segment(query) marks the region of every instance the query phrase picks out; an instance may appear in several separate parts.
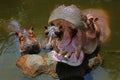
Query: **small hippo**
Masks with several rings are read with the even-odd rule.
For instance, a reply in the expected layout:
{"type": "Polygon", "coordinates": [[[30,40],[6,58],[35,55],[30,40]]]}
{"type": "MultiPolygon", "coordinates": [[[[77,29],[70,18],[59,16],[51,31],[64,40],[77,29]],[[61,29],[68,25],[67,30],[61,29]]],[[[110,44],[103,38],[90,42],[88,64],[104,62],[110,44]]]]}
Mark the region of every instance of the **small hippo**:
{"type": "Polygon", "coordinates": [[[21,32],[16,32],[15,35],[19,38],[20,48],[21,55],[28,54],[38,54],[40,51],[40,43],[38,42],[36,37],[33,31],[33,30],[32,26],[29,30],[25,30],[25,29],[21,32]]]}
{"type": "Polygon", "coordinates": [[[16,21],[14,20],[8,23],[8,28],[9,28],[13,31],[9,34],[11,35],[15,35],[14,34],[18,37],[20,45],[20,49],[21,55],[30,54],[38,54],[40,51],[40,45],[42,45],[38,42],[33,30],[34,30],[32,26],[29,30],[23,29],[21,28],[19,23],[16,21]]]}

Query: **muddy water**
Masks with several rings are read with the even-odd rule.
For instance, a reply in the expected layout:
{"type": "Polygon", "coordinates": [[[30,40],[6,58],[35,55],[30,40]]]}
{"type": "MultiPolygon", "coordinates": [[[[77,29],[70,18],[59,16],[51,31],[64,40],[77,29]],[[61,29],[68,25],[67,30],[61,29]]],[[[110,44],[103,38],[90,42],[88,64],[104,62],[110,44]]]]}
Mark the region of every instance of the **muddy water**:
{"type": "Polygon", "coordinates": [[[105,9],[108,13],[110,17],[110,22],[111,34],[110,38],[102,47],[102,51],[101,51],[103,59],[104,60],[102,65],[95,70],[93,71],[84,78],[87,80],[120,80],[120,49],[119,45],[120,37],[120,23],[119,25],[120,18],[119,16],[120,12],[120,8],[119,10],[120,4],[119,6],[120,1],[118,0],[74,0],[0,0],[0,80],[55,80],[48,75],[41,75],[35,78],[30,78],[27,76],[22,74],[20,70],[15,66],[16,61],[20,55],[19,49],[19,45],[18,40],[15,36],[8,36],[8,34],[10,31],[7,27],[7,22],[10,20],[14,19],[18,21],[21,25],[21,26],[25,28],[29,28],[30,26],[34,26],[35,32],[40,42],[43,40],[44,40],[44,35],[43,30],[44,30],[43,26],[45,26],[49,17],[50,13],[54,7],[59,5],[61,4],[65,4],[69,5],[70,4],[74,4],[78,6],[82,9],[91,8],[100,8],[105,9]],[[92,75],[92,79],[91,77],[92,75]]]}

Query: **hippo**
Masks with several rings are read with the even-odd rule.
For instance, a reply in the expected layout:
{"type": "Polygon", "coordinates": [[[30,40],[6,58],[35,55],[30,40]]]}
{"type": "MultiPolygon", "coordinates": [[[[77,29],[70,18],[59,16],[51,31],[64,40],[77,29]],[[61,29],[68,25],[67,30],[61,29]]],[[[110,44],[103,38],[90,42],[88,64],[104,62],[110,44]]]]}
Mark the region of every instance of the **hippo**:
{"type": "Polygon", "coordinates": [[[36,37],[33,31],[33,30],[32,26],[29,30],[23,30],[23,32],[16,32],[15,35],[19,38],[20,46],[20,51],[22,55],[27,54],[38,54],[40,51],[40,43],[38,42],[36,37]]]}
{"type": "Polygon", "coordinates": [[[45,49],[52,49],[56,51],[53,54],[53,58],[58,62],[56,67],[56,71],[60,80],[84,80],[84,78],[83,76],[88,73],[93,69],[101,64],[102,61],[99,53],[101,45],[102,44],[109,38],[110,34],[109,23],[107,14],[103,11],[105,10],[96,9],[92,9],[80,10],[77,6],[73,5],[68,6],[62,5],[54,9],[51,14],[48,21],[48,26],[46,27],[45,25],[45,32],[46,38],[44,44],[43,44],[45,49]]]}
{"type": "Polygon", "coordinates": [[[11,21],[10,23],[9,21],[8,27],[13,30],[12,31],[10,34],[11,35],[17,35],[15,36],[19,39],[20,49],[21,55],[30,54],[38,54],[40,51],[40,45],[41,45],[39,41],[38,43],[38,41],[35,34],[34,33],[33,29],[34,30],[33,26],[32,28],[31,26],[29,30],[23,29],[21,28],[17,21],[11,21]]]}

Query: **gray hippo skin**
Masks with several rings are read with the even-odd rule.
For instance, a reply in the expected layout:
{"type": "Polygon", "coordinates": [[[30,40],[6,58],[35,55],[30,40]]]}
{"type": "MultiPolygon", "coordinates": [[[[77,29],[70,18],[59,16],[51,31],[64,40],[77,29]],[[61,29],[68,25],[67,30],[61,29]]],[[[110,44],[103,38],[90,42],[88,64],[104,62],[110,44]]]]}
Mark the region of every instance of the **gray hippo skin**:
{"type": "Polygon", "coordinates": [[[28,54],[38,54],[40,51],[40,43],[38,42],[36,37],[33,31],[33,30],[32,26],[29,30],[25,30],[25,29],[19,32],[16,32],[15,35],[19,38],[20,48],[21,55],[28,54]]]}
{"type": "Polygon", "coordinates": [[[58,61],[56,69],[56,71],[60,80],[66,80],[70,79],[79,80],[81,77],[81,80],[83,80],[83,76],[97,66],[101,64],[102,61],[100,56],[99,53],[101,44],[102,44],[109,38],[110,32],[108,18],[107,14],[102,10],[96,9],[87,9],[82,11],[77,7],[74,5],[67,6],[63,5],[61,5],[53,10],[49,18],[48,23],[49,25],[46,27],[45,28],[46,39],[44,43],[44,47],[48,47],[46,49],[52,48],[57,52],[53,54],[53,58],[57,61],[58,61]],[[53,29],[53,30],[51,33],[50,31],[53,29]]]}

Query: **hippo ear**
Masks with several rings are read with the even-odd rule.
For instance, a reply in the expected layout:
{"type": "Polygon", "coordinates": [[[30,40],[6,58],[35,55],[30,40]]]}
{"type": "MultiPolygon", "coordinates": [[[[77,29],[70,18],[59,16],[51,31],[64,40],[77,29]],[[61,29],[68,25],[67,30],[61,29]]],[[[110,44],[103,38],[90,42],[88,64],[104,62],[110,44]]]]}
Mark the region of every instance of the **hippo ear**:
{"type": "Polygon", "coordinates": [[[19,33],[17,32],[15,32],[15,34],[18,38],[19,33]]]}
{"type": "Polygon", "coordinates": [[[30,26],[29,33],[33,34],[34,32],[33,33],[34,28],[32,26],[31,28],[30,26]]]}
{"type": "Polygon", "coordinates": [[[46,26],[43,27],[46,29],[48,29],[48,27],[46,26]]]}
{"type": "Polygon", "coordinates": [[[29,30],[32,30],[33,32],[34,28],[32,27],[31,26],[29,30]]]}
{"type": "Polygon", "coordinates": [[[19,37],[23,36],[22,33],[19,32],[15,32],[15,34],[18,38],[19,37]]]}
{"type": "Polygon", "coordinates": [[[51,26],[55,26],[54,23],[51,22],[50,24],[51,26]]]}

